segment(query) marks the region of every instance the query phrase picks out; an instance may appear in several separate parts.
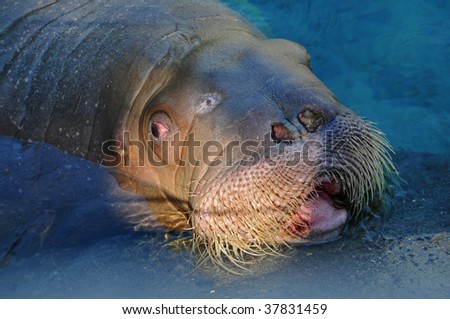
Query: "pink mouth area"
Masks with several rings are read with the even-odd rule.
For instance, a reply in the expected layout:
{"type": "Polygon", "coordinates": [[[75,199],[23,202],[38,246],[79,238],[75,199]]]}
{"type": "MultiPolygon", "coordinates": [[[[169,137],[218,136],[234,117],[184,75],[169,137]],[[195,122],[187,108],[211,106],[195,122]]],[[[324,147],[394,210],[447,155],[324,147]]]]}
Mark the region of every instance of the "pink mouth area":
{"type": "Polygon", "coordinates": [[[314,196],[305,202],[296,213],[294,218],[300,221],[290,223],[290,230],[294,227],[293,232],[295,236],[292,240],[287,241],[291,243],[322,243],[336,240],[340,235],[346,223],[348,215],[348,211],[343,205],[332,198],[332,196],[340,192],[341,186],[335,181],[322,183],[317,189],[314,196]]]}

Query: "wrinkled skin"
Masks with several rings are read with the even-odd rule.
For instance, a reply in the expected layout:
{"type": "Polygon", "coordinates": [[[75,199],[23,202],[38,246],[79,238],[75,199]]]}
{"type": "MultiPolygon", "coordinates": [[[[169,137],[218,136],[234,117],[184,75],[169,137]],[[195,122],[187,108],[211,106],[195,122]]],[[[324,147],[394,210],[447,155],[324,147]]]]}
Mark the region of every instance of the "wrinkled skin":
{"type": "MultiPolygon", "coordinates": [[[[122,186],[147,197],[150,208],[160,223],[172,230],[192,230],[197,246],[219,261],[224,254],[232,259],[242,259],[245,253],[262,254],[283,243],[322,242],[337,239],[346,223],[383,191],[385,179],[394,169],[391,164],[388,145],[381,133],[339,103],[332,93],[314,76],[309,65],[309,55],[302,46],[288,41],[267,39],[227,9],[216,3],[163,2],[147,5],[144,1],[127,6],[124,1],[114,1],[107,6],[79,2],[63,7],[58,2],[30,12],[13,11],[21,17],[2,28],[1,40],[7,49],[2,57],[0,112],[1,120],[0,133],[26,139],[42,140],[76,155],[100,162],[113,168],[122,186]],[[237,143],[241,145],[247,141],[268,142],[254,148],[251,166],[241,161],[248,158],[239,149],[229,152],[226,146],[237,143]],[[201,146],[210,140],[219,143],[225,151],[207,154],[201,146]],[[180,151],[168,146],[175,141],[189,141],[180,151]],[[294,165],[288,165],[297,152],[308,156],[294,165]],[[326,147],[327,134],[332,134],[335,148],[326,147]],[[151,163],[149,156],[163,161],[165,165],[151,163]],[[326,161],[329,156],[344,160],[335,162],[326,161]],[[194,147],[194,139],[201,147],[194,147]]],[[[140,229],[152,228],[153,218],[129,216],[129,220],[140,229]]]]}

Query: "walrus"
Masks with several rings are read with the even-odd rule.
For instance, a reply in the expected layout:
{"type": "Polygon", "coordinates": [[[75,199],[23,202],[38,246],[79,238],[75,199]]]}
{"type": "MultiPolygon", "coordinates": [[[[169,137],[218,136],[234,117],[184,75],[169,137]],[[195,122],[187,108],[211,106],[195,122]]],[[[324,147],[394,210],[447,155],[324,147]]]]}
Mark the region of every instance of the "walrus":
{"type": "Polygon", "coordinates": [[[367,207],[382,200],[389,180],[397,173],[391,159],[392,149],[382,132],[341,104],[333,94],[312,72],[309,55],[303,46],[283,39],[268,39],[238,15],[215,1],[62,1],[47,0],[25,5],[14,3],[3,3],[0,39],[2,50],[0,65],[0,134],[51,144],[69,153],[109,167],[123,188],[144,195],[153,216],[127,216],[138,230],[151,229],[156,220],[170,231],[191,231],[195,249],[219,263],[226,257],[237,264],[246,260],[247,256],[258,256],[277,251],[286,245],[327,242],[339,238],[346,225],[364,216],[367,207]]]}

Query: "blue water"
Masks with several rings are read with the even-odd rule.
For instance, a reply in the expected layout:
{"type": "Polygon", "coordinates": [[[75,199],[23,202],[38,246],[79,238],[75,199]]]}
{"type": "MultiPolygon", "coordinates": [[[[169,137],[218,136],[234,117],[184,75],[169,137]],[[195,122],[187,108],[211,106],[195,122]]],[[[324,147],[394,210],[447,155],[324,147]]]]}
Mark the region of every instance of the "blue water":
{"type": "Polygon", "coordinates": [[[313,70],[324,83],[334,92],[341,102],[363,116],[378,123],[379,127],[387,134],[394,148],[437,153],[450,153],[450,2],[445,0],[427,1],[423,0],[401,1],[380,0],[372,1],[303,0],[301,1],[244,1],[248,5],[242,6],[243,1],[227,1],[228,5],[238,11],[255,24],[269,36],[285,38],[302,44],[310,53],[313,70]]]}
{"type": "MultiPolygon", "coordinates": [[[[363,116],[375,122],[387,134],[397,153],[396,161],[403,178],[409,182],[395,194],[396,210],[379,239],[369,242],[347,237],[327,245],[295,248],[287,251],[285,257],[269,257],[259,261],[240,277],[207,263],[197,268],[189,250],[184,250],[173,244],[175,237],[166,238],[161,231],[147,234],[126,230],[112,230],[117,226],[102,218],[118,207],[125,208],[134,203],[133,209],[145,209],[140,198],[123,192],[114,185],[114,181],[107,171],[83,160],[66,155],[54,148],[43,148],[39,145],[23,145],[16,141],[0,140],[0,148],[7,156],[2,159],[0,168],[19,171],[24,180],[34,181],[14,187],[3,184],[2,205],[12,198],[21,198],[8,207],[25,214],[24,209],[33,205],[46,213],[28,218],[37,235],[48,226],[48,221],[61,223],[65,232],[48,234],[54,241],[48,249],[34,250],[44,240],[35,235],[29,242],[17,243],[16,250],[0,268],[0,297],[57,297],[234,298],[258,297],[275,298],[360,297],[393,298],[450,298],[450,221],[449,212],[450,176],[449,172],[450,140],[450,1],[317,1],[225,1],[269,36],[286,38],[303,44],[311,54],[313,71],[336,95],[341,102],[363,116]],[[83,222],[74,217],[96,214],[99,225],[87,225],[82,234],[76,231],[83,222]],[[40,159],[25,171],[21,163],[28,158],[40,159]],[[82,245],[64,245],[69,238],[74,240],[83,236],[82,245]],[[39,200],[59,198],[63,193],[64,201],[35,202],[39,200]],[[83,180],[83,176],[95,176],[98,184],[83,180]],[[109,225],[104,233],[98,233],[104,224],[109,225]]],[[[14,238],[3,239],[2,244],[14,242],[14,238]]]]}

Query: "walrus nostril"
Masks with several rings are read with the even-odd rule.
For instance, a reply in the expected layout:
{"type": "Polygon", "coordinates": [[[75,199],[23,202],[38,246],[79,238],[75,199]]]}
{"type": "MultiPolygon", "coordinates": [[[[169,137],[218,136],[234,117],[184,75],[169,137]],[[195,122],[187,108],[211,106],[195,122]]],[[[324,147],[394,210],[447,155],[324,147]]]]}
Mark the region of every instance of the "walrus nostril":
{"type": "Polygon", "coordinates": [[[283,141],[290,140],[291,140],[289,133],[287,129],[283,124],[277,124],[279,123],[272,125],[272,132],[271,136],[272,140],[273,140],[278,143],[283,141]]]}
{"type": "Polygon", "coordinates": [[[315,132],[324,122],[325,120],[324,115],[319,111],[309,108],[305,108],[298,116],[299,121],[306,130],[311,133],[315,132]]]}

